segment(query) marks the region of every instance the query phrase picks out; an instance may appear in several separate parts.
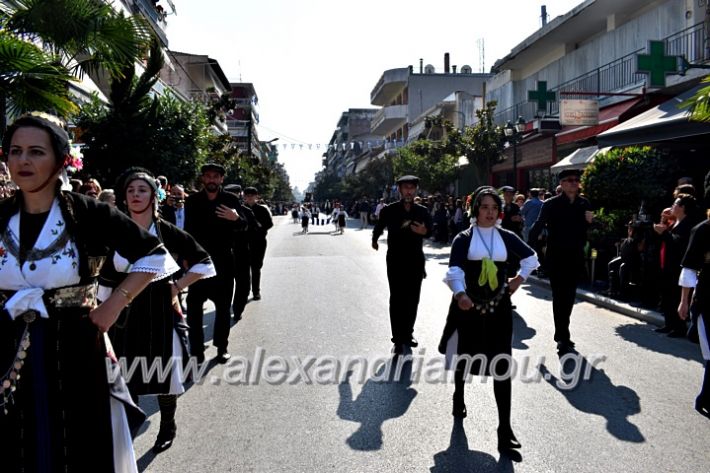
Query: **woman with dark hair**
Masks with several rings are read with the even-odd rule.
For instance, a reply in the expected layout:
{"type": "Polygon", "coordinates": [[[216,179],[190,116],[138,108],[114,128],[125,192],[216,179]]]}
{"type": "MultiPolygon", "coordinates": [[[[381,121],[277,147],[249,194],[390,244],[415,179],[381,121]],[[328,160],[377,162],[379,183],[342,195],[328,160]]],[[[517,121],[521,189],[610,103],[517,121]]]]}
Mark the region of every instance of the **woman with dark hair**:
{"type": "Polygon", "coordinates": [[[46,114],[35,113],[18,118],[8,129],[3,138],[2,146],[13,180],[19,189],[15,196],[0,202],[0,368],[0,441],[4,471],[80,471],[137,472],[130,431],[141,424],[145,417],[131,399],[116,364],[109,357],[104,333],[113,325],[121,310],[137,296],[155,275],[168,271],[170,258],[160,241],[141,229],[124,215],[107,205],[81,195],[60,190],[60,176],[69,157],[68,136],[58,118],[46,114]],[[112,249],[122,252],[134,268],[113,294],[100,304],[96,303],[96,280],[103,263],[112,249]]]}
{"type": "MultiPolygon", "coordinates": [[[[137,360],[145,359],[149,367],[158,362],[163,369],[170,369],[170,376],[163,380],[134,377],[127,381],[132,396],[137,400],[139,395],[157,395],[161,414],[160,429],[153,448],[154,453],[159,453],[171,447],[176,434],[175,414],[178,395],[184,392],[182,375],[183,361],[189,358],[187,327],[178,298],[180,292],[199,279],[214,276],[216,272],[209,255],[190,235],[158,216],[158,187],[156,179],[146,170],[132,167],[119,178],[116,187],[117,199],[120,208],[130,216],[139,226],[158,238],[172,255],[188,269],[176,280],[156,278],[140,296],[136,297],[131,306],[124,309],[109,334],[117,356],[126,360],[126,366],[131,366],[137,360]]],[[[102,282],[107,288],[117,286],[131,269],[130,263],[117,250],[102,272],[102,282]]]]}
{"type": "MultiPolygon", "coordinates": [[[[710,209],[707,213],[707,219],[700,223],[692,229],[688,247],[681,264],[682,268],[679,280],[681,295],[678,311],[679,319],[686,320],[690,314],[696,323],[700,345],[705,364],[704,375],[701,390],[695,401],[695,410],[710,420],[710,209]],[[692,309],[691,306],[691,291],[692,293],[692,309]]],[[[710,173],[708,173],[705,180],[705,202],[710,202],[710,173]]]]}
{"type": "Polygon", "coordinates": [[[461,418],[466,417],[467,413],[464,397],[464,384],[467,374],[494,376],[494,393],[498,409],[498,450],[502,453],[518,456],[513,450],[520,447],[510,424],[511,398],[510,367],[513,319],[512,308],[510,297],[538,264],[535,252],[514,233],[500,227],[502,200],[493,188],[484,188],[477,190],[472,201],[472,226],[455,237],[452,245],[449,267],[445,280],[453,293],[445,328],[439,348],[440,352],[446,355],[446,367],[454,370],[455,390],[453,397],[453,416],[461,418]],[[520,270],[513,276],[510,262],[513,258],[519,262],[520,270]]]}
{"type": "Polygon", "coordinates": [[[681,261],[687,249],[691,230],[697,222],[696,216],[696,198],[688,194],[678,194],[671,208],[671,215],[675,220],[672,226],[660,224],[654,224],[654,229],[661,237],[661,251],[660,255],[661,275],[661,310],[665,319],[665,325],[655,330],[660,333],[667,333],[670,338],[681,338],[686,336],[686,322],[679,317],[677,312],[681,296],[681,291],[678,282],[681,271],[681,261]]]}

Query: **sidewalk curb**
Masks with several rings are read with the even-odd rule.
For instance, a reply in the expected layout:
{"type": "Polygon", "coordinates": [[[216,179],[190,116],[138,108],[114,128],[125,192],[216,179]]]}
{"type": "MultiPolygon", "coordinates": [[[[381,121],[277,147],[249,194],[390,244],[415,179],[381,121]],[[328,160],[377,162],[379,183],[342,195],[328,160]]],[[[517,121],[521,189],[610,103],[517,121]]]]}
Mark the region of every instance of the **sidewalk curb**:
{"type": "MultiPolygon", "coordinates": [[[[592,303],[596,305],[613,311],[660,327],[664,325],[664,319],[663,315],[656,311],[635,307],[629,304],[615,300],[611,298],[582,289],[577,289],[576,292],[578,298],[592,303]]],[[[526,282],[543,287],[550,288],[550,284],[548,280],[544,280],[533,276],[529,276],[526,282]]]]}

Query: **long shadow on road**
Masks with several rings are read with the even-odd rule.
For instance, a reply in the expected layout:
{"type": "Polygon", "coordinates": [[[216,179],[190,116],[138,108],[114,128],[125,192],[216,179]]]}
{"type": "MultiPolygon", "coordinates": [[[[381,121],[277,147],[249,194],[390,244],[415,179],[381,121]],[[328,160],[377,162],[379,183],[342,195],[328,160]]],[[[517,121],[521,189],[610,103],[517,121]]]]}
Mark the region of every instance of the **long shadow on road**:
{"type": "Polygon", "coordinates": [[[640,400],[638,394],[631,388],[621,385],[614,385],[612,381],[603,370],[594,366],[595,362],[591,363],[583,356],[575,353],[561,357],[561,380],[554,376],[543,363],[539,366],[539,370],[545,380],[562,394],[565,399],[576,409],[584,413],[605,417],[608,432],[619,440],[636,443],[644,443],[645,439],[638,427],[629,421],[628,417],[640,413],[640,400]]]}
{"type": "Polygon", "coordinates": [[[434,466],[430,468],[430,473],[448,473],[452,472],[481,473],[512,473],[514,470],[512,462],[508,457],[501,456],[499,462],[492,456],[483,452],[473,450],[469,450],[468,441],[463,425],[463,419],[455,419],[451,433],[450,444],[447,449],[434,455],[434,466]]]}
{"type": "Polygon", "coordinates": [[[352,375],[352,370],[347,372],[345,380],[338,386],[340,398],[337,414],[343,420],[361,423],[358,429],[345,442],[354,450],[369,451],[382,449],[383,437],[382,427],[385,421],[405,415],[417,393],[411,386],[412,362],[410,357],[401,358],[396,356],[380,367],[372,378],[367,380],[357,398],[354,400],[350,379],[352,375]]]}
{"type": "Polygon", "coordinates": [[[686,339],[678,339],[670,338],[662,334],[657,333],[652,330],[653,326],[646,324],[628,324],[616,327],[616,333],[625,340],[635,344],[642,348],[688,360],[695,361],[702,364],[702,357],[699,345],[694,344],[686,339]]]}

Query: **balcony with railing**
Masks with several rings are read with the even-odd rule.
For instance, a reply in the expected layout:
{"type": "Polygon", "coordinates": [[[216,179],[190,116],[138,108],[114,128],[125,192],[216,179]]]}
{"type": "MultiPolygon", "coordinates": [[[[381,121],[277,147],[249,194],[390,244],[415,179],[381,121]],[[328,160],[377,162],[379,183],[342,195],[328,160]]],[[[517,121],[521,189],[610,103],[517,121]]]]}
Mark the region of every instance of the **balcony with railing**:
{"type": "MultiPolygon", "coordinates": [[[[494,122],[501,125],[511,121],[515,121],[519,115],[528,121],[543,114],[553,117],[559,113],[559,99],[597,99],[601,101],[609,97],[608,93],[622,93],[643,86],[648,78],[643,74],[637,73],[636,59],[637,55],[644,52],[646,48],[642,48],[550,89],[558,94],[557,100],[549,103],[545,111],[538,111],[536,102],[522,102],[499,112],[494,118],[494,122]],[[561,91],[565,97],[559,96],[561,91]],[[579,96],[573,93],[580,92],[579,96]]],[[[710,45],[705,45],[704,25],[700,23],[664,38],[666,55],[675,56],[684,56],[687,61],[692,64],[705,63],[710,61],[710,45]]]]}
{"type": "Polygon", "coordinates": [[[408,105],[393,105],[384,107],[377,111],[373,117],[371,124],[371,133],[377,135],[386,135],[403,125],[407,122],[408,105]]]}
{"type": "Polygon", "coordinates": [[[162,45],[168,46],[168,39],[165,30],[167,26],[165,18],[165,12],[159,11],[151,0],[133,0],[135,6],[139,12],[143,14],[143,16],[147,18],[149,23],[161,41],[162,45]]]}
{"type": "Polygon", "coordinates": [[[372,91],[371,96],[370,103],[374,105],[387,105],[406,87],[410,72],[409,68],[399,68],[385,71],[372,91]]]}

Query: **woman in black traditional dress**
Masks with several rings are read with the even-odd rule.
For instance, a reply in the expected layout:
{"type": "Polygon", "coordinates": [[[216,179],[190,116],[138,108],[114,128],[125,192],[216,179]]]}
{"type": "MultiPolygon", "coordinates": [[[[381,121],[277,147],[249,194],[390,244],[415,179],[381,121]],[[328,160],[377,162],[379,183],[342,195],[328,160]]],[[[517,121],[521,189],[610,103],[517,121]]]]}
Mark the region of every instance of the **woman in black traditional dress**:
{"type": "MultiPolygon", "coordinates": [[[[704,375],[701,390],[695,401],[695,409],[704,416],[710,419],[710,209],[707,214],[708,219],[695,226],[692,230],[687,250],[681,264],[682,268],[679,280],[681,288],[681,298],[678,310],[678,316],[683,320],[687,320],[690,311],[696,323],[701,350],[705,363],[704,375]],[[689,309],[692,291],[692,311],[689,309]]],[[[710,204],[710,172],[705,179],[705,202],[710,204]]]]}
{"type": "Polygon", "coordinates": [[[164,272],[169,256],[158,239],[144,231],[124,215],[107,205],[81,195],[60,190],[60,176],[69,156],[68,136],[59,120],[47,114],[35,113],[18,118],[6,131],[2,145],[13,180],[20,189],[15,196],[0,202],[0,429],[0,455],[3,471],[24,471],[35,472],[70,471],[137,472],[130,431],[144,421],[144,415],[132,402],[122,378],[108,355],[104,334],[116,320],[121,310],[136,297],[156,274],[164,272]],[[96,306],[96,280],[103,263],[112,249],[118,250],[134,263],[134,269],[110,297],[96,306]]]}
{"type": "MultiPolygon", "coordinates": [[[[144,379],[136,375],[127,381],[132,396],[157,394],[161,414],[160,429],[152,451],[159,453],[171,447],[177,431],[175,420],[177,396],[184,392],[182,374],[183,360],[187,360],[189,353],[187,346],[187,326],[178,301],[178,293],[199,279],[216,275],[216,271],[208,254],[189,234],[160,218],[157,212],[158,204],[156,179],[144,169],[134,168],[123,174],[116,187],[119,205],[139,226],[160,239],[171,254],[187,268],[178,280],[160,279],[156,280],[124,310],[109,334],[117,356],[124,359],[129,367],[135,362],[143,359],[148,367],[157,362],[162,369],[170,368],[170,375],[165,379],[144,379]]],[[[117,251],[102,274],[102,283],[110,287],[118,284],[130,270],[131,264],[117,251]]]]}
{"type": "Polygon", "coordinates": [[[476,193],[472,206],[473,225],[461,233],[453,241],[448,271],[445,281],[453,293],[446,324],[439,349],[447,358],[447,369],[454,369],[455,389],[453,397],[453,416],[461,418],[466,417],[467,413],[464,401],[464,383],[468,373],[494,376],[494,393],[498,409],[498,450],[504,454],[521,447],[512,430],[510,422],[511,400],[511,380],[509,374],[511,355],[513,316],[510,297],[538,264],[535,252],[514,233],[500,227],[502,201],[493,188],[484,188],[476,193]],[[509,268],[519,262],[520,271],[513,277],[509,268]],[[464,364],[467,359],[477,360],[472,363],[464,364]]]}

